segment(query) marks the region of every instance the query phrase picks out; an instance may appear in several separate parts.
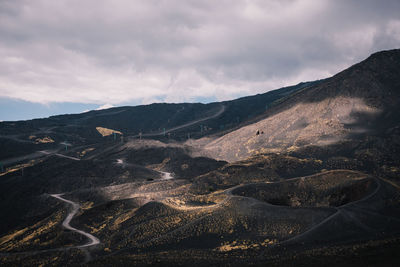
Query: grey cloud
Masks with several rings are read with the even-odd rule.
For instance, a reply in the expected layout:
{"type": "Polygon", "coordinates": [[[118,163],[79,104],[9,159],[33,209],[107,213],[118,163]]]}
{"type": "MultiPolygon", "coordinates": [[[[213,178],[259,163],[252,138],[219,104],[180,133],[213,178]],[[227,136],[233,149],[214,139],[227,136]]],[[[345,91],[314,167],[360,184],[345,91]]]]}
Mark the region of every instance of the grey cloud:
{"type": "Polygon", "coordinates": [[[155,100],[176,101],[194,100],[200,96],[225,99],[240,95],[262,92],[301,81],[322,78],[329,76],[379,50],[400,47],[400,2],[396,0],[390,1],[369,0],[365,1],[316,1],[306,0],[274,1],[116,1],[47,1],[0,1],[0,56],[4,59],[0,64],[0,95],[38,102],[66,101],[116,104],[132,100],[146,102],[155,100]]]}

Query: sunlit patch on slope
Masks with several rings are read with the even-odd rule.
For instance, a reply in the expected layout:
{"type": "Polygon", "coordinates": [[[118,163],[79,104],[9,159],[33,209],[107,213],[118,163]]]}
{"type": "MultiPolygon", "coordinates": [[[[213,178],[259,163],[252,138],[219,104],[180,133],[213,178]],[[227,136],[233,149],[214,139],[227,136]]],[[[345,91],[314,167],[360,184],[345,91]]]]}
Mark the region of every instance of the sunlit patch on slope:
{"type": "Polygon", "coordinates": [[[289,148],[299,147],[310,144],[317,145],[322,145],[331,144],[346,139],[350,134],[367,132],[367,127],[362,124],[364,116],[375,117],[381,112],[378,108],[370,106],[361,98],[339,96],[334,98],[327,98],[318,102],[299,102],[281,111],[277,112],[258,122],[241,128],[235,131],[229,133],[211,142],[204,146],[203,151],[204,155],[219,159],[230,161],[244,159],[254,154],[261,152],[265,153],[283,151],[289,148]]]}
{"type": "Polygon", "coordinates": [[[111,135],[115,133],[116,134],[123,135],[122,132],[115,130],[102,127],[96,127],[96,129],[103,137],[111,135]]]}

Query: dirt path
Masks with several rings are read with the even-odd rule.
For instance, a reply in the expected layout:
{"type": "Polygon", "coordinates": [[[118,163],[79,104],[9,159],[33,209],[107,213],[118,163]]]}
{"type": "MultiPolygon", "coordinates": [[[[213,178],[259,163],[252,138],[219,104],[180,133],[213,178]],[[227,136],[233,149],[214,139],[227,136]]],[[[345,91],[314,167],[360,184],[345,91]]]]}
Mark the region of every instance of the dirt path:
{"type": "Polygon", "coordinates": [[[70,159],[78,161],[81,160],[81,159],[74,157],[69,156],[54,152],[50,152],[46,151],[42,150],[44,151],[40,151],[38,152],[46,155],[56,155],[56,156],[70,159]]]}
{"type": "Polygon", "coordinates": [[[20,135],[16,134],[12,135],[0,135],[0,139],[1,138],[12,140],[17,142],[24,143],[35,144],[35,142],[31,140],[27,140],[19,138],[20,135]]]}
{"type": "Polygon", "coordinates": [[[373,196],[377,194],[381,187],[381,184],[379,180],[380,179],[374,178],[375,183],[376,181],[376,186],[375,190],[363,198],[353,202],[348,203],[344,205],[338,207],[334,207],[336,210],[336,212],[325,219],[304,232],[297,235],[281,242],[280,244],[283,244],[295,241],[306,236],[310,234],[330,221],[339,215],[343,214],[353,221],[358,225],[363,228],[364,228],[368,227],[361,222],[357,220],[355,220],[355,217],[347,211],[346,212],[346,207],[351,207],[354,209],[358,208],[356,207],[357,203],[359,203],[367,200],[373,196]]]}
{"type": "Polygon", "coordinates": [[[69,156],[59,153],[58,152],[62,150],[60,147],[59,149],[49,150],[42,150],[38,151],[25,155],[17,157],[5,159],[1,161],[0,161],[3,165],[4,166],[9,166],[23,161],[36,159],[38,158],[42,158],[46,156],[50,156],[53,155],[74,160],[81,160],[81,159],[74,157],[69,156]]]}
{"type": "Polygon", "coordinates": [[[74,202],[61,197],[62,194],[53,194],[49,196],[51,196],[64,202],[72,206],[72,209],[62,223],[63,227],[67,229],[78,233],[88,238],[88,242],[85,244],[76,246],[68,247],[64,247],[51,249],[47,249],[30,251],[17,252],[5,253],[0,253],[0,256],[9,256],[18,255],[31,256],[44,253],[62,251],[67,251],[71,249],[79,249],[83,251],[85,255],[85,259],[83,263],[86,263],[92,259],[88,248],[100,244],[100,240],[91,234],[75,228],[70,225],[71,221],[78,211],[80,207],[80,205],[74,202]]]}
{"type": "MultiPolygon", "coordinates": [[[[280,241],[280,245],[295,242],[301,238],[313,233],[313,232],[340,215],[344,215],[350,220],[357,224],[360,227],[369,231],[373,230],[357,219],[352,213],[349,209],[358,210],[357,204],[365,201],[369,199],[377,194],[381,188],[381,183],[378,178],[374,178],[376,185],[375,189],[370,193],[362,198],[356,201],[348,203],[344,205],[337,207],[332,207],[337,211],[335,212],[307,230],[299,234],[281,242],[280,241]]],[[[221,202],[213,205],[207,206],[191,207],[191,209],[214,209],[220,207],[231,199],[236,196],[232,192],[239,187],[254,184],[260,184],[259,182],[247,184],[234,186],[223,191],[226,196],[221,202]]],[[[267,182],[264,184],[276,184],[284,182],[293,181],[310,177],[313,177],[314,175],[299,177],[288,179],[284,181],[271,182],[267,182]]],[[[259,201],[250,197],[244,197],[258,203],[262,203],[262,201],[259,201]]],[[[175,206],[168,203],[171,207],[183,210],[185,208],[175,206]]],[[[358,179],[364,178],[367,176],[362,176],[358,179]]],[[[179,227],[181,228],[185,226],[179,227]]],[[[270,204],[264,203],[270,205],[270,204]]]]}
{"type": "Polygon", "coordinates": [[[74,202],[61,197],[62,194],[53,194],[49,196],[51,196],[60,200],[67,203],[72,206],[72,209],[65,219],[62,224],[64,228],[73,231],[82,235],[88,238],[88,242],[85,244],[73,247],[76,248],[81,249],[85,254],[85,259],[84,263],[85,263],[89,262],[92,258],[90,253],[88,249],[87,248],[100,244],[100,240],[96,237],[86,232],[73,227],[69,224],[78,211],[80,207],[80,205],[74,202]]]}
{"type": "MultiPolygon", "coordinates": [[[[163,134],[167,133],[193,125],[198,123],[204,121],[214,118],[218,117],[219,116],[225,111],[226,107],[223,105],[221,105],[221,107],[215,114],[196,120],[177,126],[169,129],[167,129],[164,131],[153,133],[142,134],[142,137],[147,137],[165,135],[163,134]]],[[[131,137],[139,137],[139,135],[135,135],[131,137]]]]}
{"type": "Polygon", "coordinates": [[[51,196],[69,204],[72,206],[72,209],[68,215],[65,219],[62,224],[66,229],[76,232],[88,238],[89,242],[83,245],[77,246],[77,248],[81,248],[93,246],[100,244],[100,240],[94,236],[89,233],[83,231],[75,228],[70,225],[71,221],[78,211],[80,207],[80,205],[74,202],[61,197],[62,194],[53,194],[49,196],[51,196]]]}

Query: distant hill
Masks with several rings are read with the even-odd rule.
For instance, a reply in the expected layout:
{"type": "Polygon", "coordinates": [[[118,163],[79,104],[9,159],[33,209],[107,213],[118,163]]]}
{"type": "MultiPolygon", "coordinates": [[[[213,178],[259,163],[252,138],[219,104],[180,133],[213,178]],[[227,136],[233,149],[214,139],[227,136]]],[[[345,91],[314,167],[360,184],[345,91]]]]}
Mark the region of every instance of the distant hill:
{"type": "Polygon", "coordinates": [[[102,127],[122,132],[125,138],[132,137],[137,137],[139,133],[143,133],[143,138],[152,138],[180,140],[184,140],[188,138],[197,138],[222,132],[226,132],[244,125],[250,121],[256,119],[268,109],[291,94],[305,87],[319,83],[316,81],[303,83],[293,86],[287,87],[261,94],[241,98],[234,100],[207,104],[195,103],[168,104],[164,103],[136,106],[132,107],[128,106],[112,108],[104,110],[97,110],[79,114],[70,114],[54,116],[48,118],[11,122],[0,122],[0,148],[4,152],[0,154],[0,159],[20,155],[40,149],[55,147],[60,142],[67,141],[73,145],[90,143],[108,140],[112,140],[113,136],[103,137],[95,128],[102,127]],[[57,142],[51,145],[35,145],[31,143],[29,137],[33,135],[42,138],[48,136],[57,142]]]}

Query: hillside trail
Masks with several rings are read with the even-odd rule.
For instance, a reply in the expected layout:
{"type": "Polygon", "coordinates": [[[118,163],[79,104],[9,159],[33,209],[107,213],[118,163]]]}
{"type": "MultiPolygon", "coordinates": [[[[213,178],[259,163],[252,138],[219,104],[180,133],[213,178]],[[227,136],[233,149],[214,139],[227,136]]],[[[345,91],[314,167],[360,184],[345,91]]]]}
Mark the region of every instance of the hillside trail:
{"type": "MultiPolygon", "coordinates": [[[[346,216],[349,220],[354,222],[360,227],[365,229],[369,231],[374,231],[371,229],[361,221],[354,216],[352,212],[360,212],[360,208],[356,205],[365,201],[376,195],[380,191],[381,187],[381,182],[379,178],[373,177],[376,184],[375,189],[367,195],[360,199],[346,204],[338,207],[334,207],[335,212],[320,222],[303,232],[299,234],[288,239],[282,241],[279,245],[290,243],[305,237],[321,227],[331,221],[335,218],[340,215],[346,216]]],[[[233,192],[236,189],[245,186],[255,184],[261,184],[257,181],[256,183],[242,184],[234,186],[225,190],[221,193],[225,194],[225,198],[220,202],[216,204],[207,206],[203,206],[187,208],[181,207],[176,206],[169,203],[164,203],[171,207],[182,210],[193,210],[197,209],[202,210],[210,210],[218,208],[229,202],[232,198],[237,197],[233,192]]],[[[310,177],[314,176],[312,175],[308,176],[298,177],[288,179],[284,181],[267,182],[264,184],[278,184],[284,182],[293,181],[310,177]]],[[[254,204],[273,205],[250,197],[239,196],[241,197],[250,200],[249,204],[254,204]]],[[[180,230],[188,225],[183,225],[166,234],[170,234],[180,230]]],[[[204,218],[201,217],[187,224],[192,224],[197,221],[204,218]]],[[[367,177],[363,176],[357,179],[363,179],[367,177]]],[[[161,238],[160,236],[155,239],[161,238]]]]}
{"type": "Polygon", "coordinates": [[[69,247],[64,247],[49,249],[36,250],[30,251],[14,252],[0,253],[0,256],[5,256],[22,255],[26,256],[31,255],[35,255],[43,253],[62,251],[67,251],[73,249],[78,249],[82,251],[85,255],[85,259],[83,263],[89,262],[92,258],[88,248],[95,246],[100,244],[100,240],[96,237],[84,231],[71,226],[70,223],[80,208],[79,204],[61,197],[64,194],[50,194],[50,196],[62,201],[72,206],[72,209],[62,223],[62,226],[67,229],[82,235],[88,239],[88,242],[82,245],[73,246],[69,247]]]}
{"type": "MultiPolygon", "coordinates": [[[[50,156],[55,156],[59,157],[66,158],[77,161],[81,160],[82,159],[70,156],[69,156],[59,153],[60,152],[64,149],[60,147],[60,148],[49,150],[40,150],[24,155],[16,157],[4,159],[0,161],[3,165],[4,166],[9,166],[25,161],[29,160],[33,160],[50,156]]],[[[74,150],[79,149],[81,146],[74,148],[74,150]]],[[[69,151],[73,151],[72,149],[69,151]]]]}
{"type": "Polygon", "coordinates": [[[94,246],[100,244],[100,240],[96,237],[91,234],[84,231],[71,226],[70,223],[73,218],[76,214],[80,208],[80,205],[77,203],[66,199],[60,196],[64,195],[62,194],[53,194],[49,195],[64,202],[72,206],[72,209],[64,220],[62,224],[64,228],[65,228],[72,231],[84,236],[88,239],[88,242],[82,245],[76,246],[75,247],[75,248],[82,249],[85,253],[85,262],[87,262],[91,260],[92,259],[90,253],[86,248],[94,246]]]}
{"type": "MultiPolygon", "coordinates": [[[[191,121],[181,125],[168,129],[167,129],[164,131],[159,132],[155,133],[147,133],[140,135],[143,137],[159,136],[174,131],[193,125],[198,123],[204,121],[214,118],[218,117],[219,116],[226,110],[226,106],[225,105],[221,105],[220,109],[215,113],[212,115],[195,120],[191,121]]],[[[135,135],[131,137],[139,137],[139,135],[135,135]]]]}

